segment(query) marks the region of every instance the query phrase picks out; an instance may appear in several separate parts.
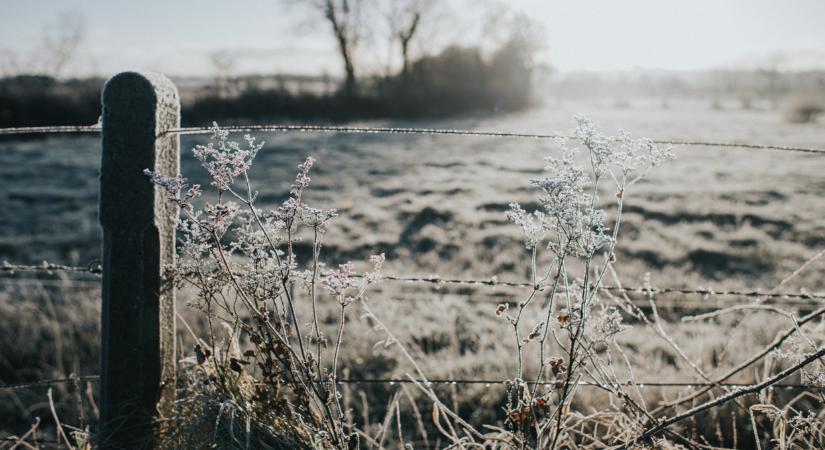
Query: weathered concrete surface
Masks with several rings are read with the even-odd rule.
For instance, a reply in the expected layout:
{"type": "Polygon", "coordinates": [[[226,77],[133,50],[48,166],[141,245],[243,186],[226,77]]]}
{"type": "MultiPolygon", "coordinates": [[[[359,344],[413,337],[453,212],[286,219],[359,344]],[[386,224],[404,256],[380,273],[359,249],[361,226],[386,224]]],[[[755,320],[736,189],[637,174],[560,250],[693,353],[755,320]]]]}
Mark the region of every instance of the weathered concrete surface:
{"type": "Polygon", "coordinates": [[[102,153],[100,180],[100,221],[103,231],[102,334],[101,365],[101,415],[99,442],[101,448],[144,448],[153,446],[153,418],[159,412],[168,411],[174,398],[175,378],[175,343],[174,289],[164,281],[164,268],[174,260],[177,207],[164,199],[166,195],[142,173],[147,167],[169,177],[179,174],[179,138],[176,134],[158,137],[164,130],[180,126],[179,96],[175,87],[163,74],[127,72],[112,77],[103,88],[102,153]]]}

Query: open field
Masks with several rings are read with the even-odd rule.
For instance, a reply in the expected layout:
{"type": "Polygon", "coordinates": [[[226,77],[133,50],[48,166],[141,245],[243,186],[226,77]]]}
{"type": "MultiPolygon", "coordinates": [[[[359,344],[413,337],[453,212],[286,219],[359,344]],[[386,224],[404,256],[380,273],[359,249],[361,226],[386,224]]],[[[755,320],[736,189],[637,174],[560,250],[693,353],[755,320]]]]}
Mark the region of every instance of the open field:
{"type": "MultiPolygon", "coordinates": [[[[318,158],[307,202],[318,207],[336,207],[341,215],[329,231],[324,252],[330,265],[383,252],[387,255],[386,273],[526,281],[530,261],[517,228],[503,217],[508,204],[515,201],[530,210],[536,204],[528,180],[541,174],[543,156],[556,154],[551,141],[475,137],[289,134],[259,133],[268,142],[254,163],[250,177],[260,193],[259,206],[273,205],[284,199],[296,167],[308,154],[318,158]]],[[[676,149],[678,159],[659,168],[628,192],[617,255],[623,285],[641,286],[648,271],[654,286],[770,290],[825,246],[825,183],[822,156],[770,151],[685,147],[676,149]]],[[[100,236],[96,215],[99,155],[98,138],[57,138],[0,142],[0,200],[5,205],[0,230],[0,258],[19,263],[35,263],[42,259],[82,265],[99,256],[100,236]]],[[[494,314],[495,303],[523,298],[519,289],[400,285],[387,281],[370,295],[372,308],[417,356],[429,378],[509,378],[514,370],[512,333],[494,314]]],[[[610,101],[548,103],[543,109],[514,114],[428,123],[369,123],[373,125],[564,133],[573,126],[572,115],[585,112],[609,133],[623,127],[638,136],[819,146],[825,141],[823,125],[784,125],[778,111],[710,109],[708,101],[671,101],[665,110],[659,101],[638,100],[617,109],[610,101]]],[[[4,277],[0,289],[3,335],[0,339],[0,379],[4,383],[63,376],[68,373],[96,374],[98,290],[90,284],[33,286],[4,277]]],[[[792,323],[778,315],[748,312],[703,322],[681,323],[678,316],[697,311],[696,302],[744,300],[664,295],[657,300],[674,306],[661,308],[666,330],[684,346],[688,357],[709,373],[721,373],[765,345],[792,323]]],[[[394,348],[373,345],[384,337],[372,329],[355,307],[350,313],[343,363],[353,377],[401,377],[410,370],[394,348]]],[[[647,326],[629,321],[633,328],[619,335],[641,380],[697,381],[696,372],[647,326]]],[[[482,385],[444,387],[444,394],[475,421],[500,419],[504,389],[482,385]]],[[[20,393],[2,392],[1,428],[21,432],[33,415],[48,416],[43,389],[20,393]]],[[[736,433],[741,446],[750,435],[747,416],[739,414],[735,433],[728,409],[694,426],[694,432],[730,446],[736,433]]],[[[783,286],[782,291],[825,291],[821,260],[783,286]]],[[[393,386],[371,385],[351,388],[369,391],[369,422],[380,422],[393,386]]],[[[182,138],[182,173],[205,185],[207,176],[187,150],[207,138],[182,138]]],[[[678,395],[678,387],[646,390],[645,400],[651,403],[678,395]]],[[[577,400],[579,408],[606,400],[598,392],[584,392],[577,400]]],[[[92,410],[85,389],[67,388],[63,396],[80,395],[92,410]]],[[[733,381],[742,383],[755,381],[752,370],[733,381]]],[[[183,314],[197,327],[197,314],[189,310],[183,314]]],[[[183,353],[189,353],[189,339],[181,332],[183,353]]],[[[324,313],[334,327],[334,306],[324,313]]],[[[350,399],[361,415],[365,410],[359,400],[350,399]]],[[[540,304],[526,314],[538,316],[540,304]]],[[[71,418],[80,413],[63,410],[71,418]]]]}

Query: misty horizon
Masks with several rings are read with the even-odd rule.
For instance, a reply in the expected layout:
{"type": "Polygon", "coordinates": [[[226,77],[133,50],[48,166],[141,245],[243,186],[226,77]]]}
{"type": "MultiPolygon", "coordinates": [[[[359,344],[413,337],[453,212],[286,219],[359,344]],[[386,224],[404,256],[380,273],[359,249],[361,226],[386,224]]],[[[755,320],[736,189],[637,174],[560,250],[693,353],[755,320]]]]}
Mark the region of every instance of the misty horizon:
{"type": "MultiPolygon", "coordinates": [[[[219,2],[199,3],[197,10],[182,3],[163,5],[159,2],[114,5],[110,3],[51,0],[34,4],[13,3],[4,8],[4,26],[0,28],[0,69],[7,75],[27,72],[48,29],[56,26],[59,14],[73,14],[84,24],[84,38],[71,65],[66,68],[65,77],[102,76],[128,69],[149,69],[177,77],[210,76],[215,72],[209,56],[218,50],[233,55],[235,76],[278,73],[339,76],[342,72],[334,42],[324,24],[294,5],[285,9],[280,2],[250,2],[240,7],[219,2]]],[[[749,2],[694,2],[677,10],[648,0],[624,2],[620,5],[602,1],[569,3],[522,0],[505,4],[515,12],[526,14],[542,27],[541,49],[537,55],[537,63],[562,73],[655,71],[700,72],[718,70],[760,70],[800,71],[825,69],[825,31],[816,21],[825,15],[825,4],[809,0],[794,3],[793,8],[767,1],[749,2]]],[[[477,46],[491,36],[485,24],[501,5],[493,2],[469,3],[463,0],[445,1],[433,15],[451,16],[449,28],[442,25],[436,16],[429,18],[431,23],[412,44],[414,57],[435,54],[448,45],[477,46]]],[[[396,64],[382,30],[373,31],[358,45],[359,76],[385,73],[396,64]]]]}

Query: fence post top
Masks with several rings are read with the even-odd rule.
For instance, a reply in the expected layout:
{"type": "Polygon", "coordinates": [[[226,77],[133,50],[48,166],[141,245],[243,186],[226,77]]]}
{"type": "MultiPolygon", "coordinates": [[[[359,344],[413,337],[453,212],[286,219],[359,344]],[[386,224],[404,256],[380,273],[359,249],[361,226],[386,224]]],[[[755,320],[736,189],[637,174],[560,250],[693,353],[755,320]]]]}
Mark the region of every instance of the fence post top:
{"type": "Polygon", "coordinates": [[[108,94],[112,88],[123,89],[149,89],[154,92],[158,97],[158,101],[168,101],[179,102],[179,96],[177,88],[169,78],[160,73],[148,71],[123,71],[109,78],[104,85],[102,91],[103,102],[105,102],[108,94]]]}
{"type": "Polygon", "coordinates": [[[165,217],[165,197],[143,172],[146,168],[172,178],[178,174],[179,160],[179,137],[171,135],[160,137],[165,130],[178,127],[180,123],[180,105],[177,88],[167,77],[159,73],[130,71],[117,74],[107,81],[102,92],[102,153],[100,179],[100,199],[99,220],[105,226],[115,226],[119,229],[142,229],[159,215],[165,217]]]}

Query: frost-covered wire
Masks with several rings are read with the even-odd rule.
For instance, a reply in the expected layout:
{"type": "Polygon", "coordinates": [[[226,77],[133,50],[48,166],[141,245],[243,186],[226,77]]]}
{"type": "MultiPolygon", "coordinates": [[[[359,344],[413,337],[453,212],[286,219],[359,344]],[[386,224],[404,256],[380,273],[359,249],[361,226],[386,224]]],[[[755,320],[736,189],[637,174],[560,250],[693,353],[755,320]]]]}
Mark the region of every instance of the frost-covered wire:
{"type": "MultiPolygon", "coordinates": [[[[599,288],[606,291],[645,294],[678,294],[708,296],[734,296],[758,298],[797,300],[825,300],[825,293],[789,292],[764,292],[757,290],[716,290],[709,288],[699,288],[695,289],[671,287],[633,287],[603,286],[599,288]]],[[[496,278],[485,279],[479,278],[475,279],[443,278],[436,276],[417,276],[383,275],[382,280],[396,282],[441,285],[454,285],[500,287],[531,288],[535,286],[526,282],[503,281],[496,278]]],[[[102,267],[98,264],[93,263],[87,266],[72,266],[53,263],[45,261],[38,265],[32,265],[14,264],[4,261],[0,268],[0,272],[12,274],[19,272],[37,272],[51,274],[58,272],[83,273],[98,275],[102,274],[102,267]]]]}
{"type": "Polygon", "coordinates": [[[20,272],[38,272],[50,274],[57,272],[80,273],[86,273],[96,275],[102,274],[102,265],[95,263],[91,263],[86,266],[73,266],[61,264],[57,264],[45,261],[37,265],[14,264],[4,261],[0,268],[0,272],[13,274],[20,272]]]}
{"type": "MultiPolygon", "coordinates": [[[[366,127],[312,125],[271,125],[226,126],[221,129],[230,132],[251,132],[258,131],[366,134],[403,134],[464,136],[537,139],[556,139],[567,136],[556,134],[526,133],[494,131],[450,129],[422,128],[366,127]]],[[[692,140],[666,139],[651,140],[655,144],[682,146],[692,146],[785,151],[819,154],[825,154],[824,148],[769,144],[692,140]]],[[[0,135],[61,134],[95,134],[103,131],[99,125],[86,126],[19,127],[7,128],[0,128],[0,135]]],[[[212,127],[185,127],[168,129],[160,133],[159,137],[170,134],[187,135],[212,134],[212,127]]]]}
{"type": "MultiPolygon", "coordinates": [[[[539,133],[527,133],[496,131],[428,128],[363,127],[316,125],[272,125],[225,126],[220,129],[230,132],[251,132],[262,131],[318,133],[373,134],[403,134],[467,136],[484,137],[537,139],[541,140],[548,139],[553,140],[570,136],[554,133],[545,134],[539,133]]],[[[694,146],[772,150],[825,154],[825,149],[821,148],[767,144],[692,140],[664,139],[653,139],[652,143],[656,144],[682,146],[694,146]]],[[[189,127],[175,128],[164,131],[161,135],[171,134],[186,135],[212,134],[212,127],[189,127]]]]}
{"type": "Polygon", "coordinates": [[[48,126],[0,128],[0,135],[19,135],[42,134],[95,134],[100,133],[102,129],[99,125],[93,125],[89,126],[48,126]]]}

